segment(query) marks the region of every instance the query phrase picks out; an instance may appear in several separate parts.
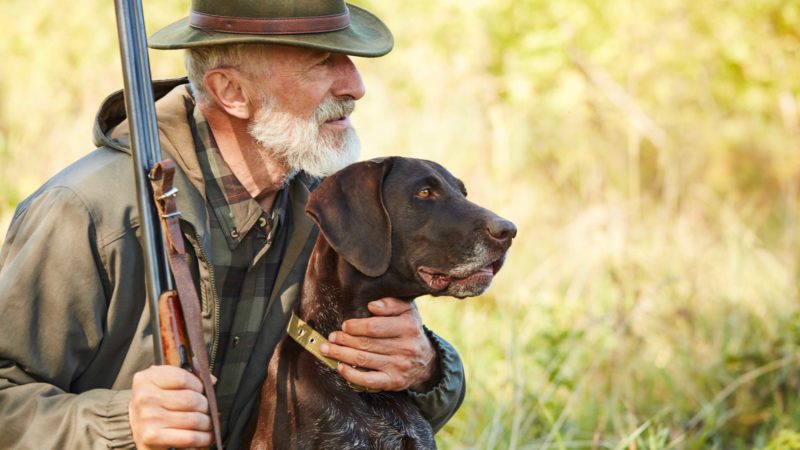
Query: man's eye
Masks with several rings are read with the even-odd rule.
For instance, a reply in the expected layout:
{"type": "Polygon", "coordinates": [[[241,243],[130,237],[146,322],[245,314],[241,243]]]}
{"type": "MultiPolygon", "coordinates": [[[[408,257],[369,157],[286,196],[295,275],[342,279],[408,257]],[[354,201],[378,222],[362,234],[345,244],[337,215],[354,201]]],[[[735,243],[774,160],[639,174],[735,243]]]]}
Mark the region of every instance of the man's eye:
{"type": "Polygon", "coordinates": [[[431,189],[426,187],[419,190],[415,195],[419,198],[429,198],[432,194],[431,189]]]}

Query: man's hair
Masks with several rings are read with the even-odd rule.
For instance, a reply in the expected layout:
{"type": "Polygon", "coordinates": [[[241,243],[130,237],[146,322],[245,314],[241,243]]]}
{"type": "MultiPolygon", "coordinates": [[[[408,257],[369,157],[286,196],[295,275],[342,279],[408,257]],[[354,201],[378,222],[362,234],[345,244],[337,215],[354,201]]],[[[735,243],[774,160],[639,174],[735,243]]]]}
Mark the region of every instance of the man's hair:
{"type": "Polygon", "coordinates": [[[233,68],[250,75],[266,74],[267,68],[265,56],[268,50],[268,45],[250,44],[229,44],[227,45],[220,45],[190,48],[186,49],[184,60],[189,80],[197,103],[202,104],[208,101],[207,94],[203,81],[205,74],[210,70],[220,68],[233,68]]]}

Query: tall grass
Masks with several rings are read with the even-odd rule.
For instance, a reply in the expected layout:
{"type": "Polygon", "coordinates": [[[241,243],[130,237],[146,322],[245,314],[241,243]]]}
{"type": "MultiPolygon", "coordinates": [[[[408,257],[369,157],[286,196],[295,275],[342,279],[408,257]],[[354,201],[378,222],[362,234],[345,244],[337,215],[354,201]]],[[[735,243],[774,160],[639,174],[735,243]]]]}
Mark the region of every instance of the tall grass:
{"type": "MultiPolygon", "coordinates": [[[[517,223],[519,234],[506,264],[488,294],[470,300],[420,299],[425,322],[458,347],[466,367],[469,389],[463,408],[437,436],[441,449],[542,449],[546,448],[681,449],[799,448],[798,274],[797,193],[800,154],[800,3],[774,0],[633,2],[628,0],[408,0],[404,2],[359,2],[384,17],[396,34],[396,49],[383,59],[358,61],[369,92],[354,115],[367,156],[399,154],[439,160],[465,181],[471,198],[517,223]]],[[[13,205],[49,175],[90,149],[89,135],[94,108],[103,96],[120,85],[111,5],[100,0],[80,0],[65,17],[53,0],[8,0],[0,6],[0,22],[9,37],[0,41],[0,213],[7,221],[13,205]]],[[[151,32],[184,14],[189,2],[144,2],[151,32]]],[[[181,74],[180,53],[152,52],[154,73],[161,77],[181,74]]]]}

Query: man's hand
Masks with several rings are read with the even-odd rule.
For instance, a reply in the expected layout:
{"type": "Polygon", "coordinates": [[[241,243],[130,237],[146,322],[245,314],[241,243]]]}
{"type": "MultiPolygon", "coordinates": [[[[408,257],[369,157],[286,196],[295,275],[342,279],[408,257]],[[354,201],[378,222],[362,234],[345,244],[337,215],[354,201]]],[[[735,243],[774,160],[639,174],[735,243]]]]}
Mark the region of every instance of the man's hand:
{"type": "Polygon", "coordinates": [[[141,449],[194,448],[209,447],[213,441],[212,426],[208,411],[208,401],[204,395],[201,381],[196,376],[185,370],[177,367],[164,365],[151,367],[134,375],[129,410],[129,420],[136,448],[141,449]]]}
{"type": "Polygon", "coordinates": [[[368,307],[373,317],[361,319],[351,319],[344,322],[341,331],[333,332],[329,337],[330,344],[323,344],[320,349],[324,355],[340,361],[338,370],[342,377],[351,382],[367,388],[391,391],[410,389],[421,392],[428,390],[436,382],[438,367],[438,355],[423,330],[420,316],[414,304],[394,298],[385,298],[369,303],[368,307]],[[364,371],[353,367],[370,370],[364,371]]]}

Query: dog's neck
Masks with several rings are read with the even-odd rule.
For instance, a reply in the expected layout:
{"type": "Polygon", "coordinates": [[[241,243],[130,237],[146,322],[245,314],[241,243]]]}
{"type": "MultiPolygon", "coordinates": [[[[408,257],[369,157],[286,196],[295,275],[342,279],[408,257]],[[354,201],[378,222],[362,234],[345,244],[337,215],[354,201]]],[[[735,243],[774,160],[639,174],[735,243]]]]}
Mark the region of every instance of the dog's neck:
{"type": "Polygon", "coordinates": [[[310,257],[303,287],[298,316],[326,337],[332,331],[340,330],[343,321],[353,318],[362,318],[372,316],[367,307],[368,302],[385,297],[401,297],[410,300],[423,293],[405,292],[398,291],[398,286],[403,286],[403,290],[408,289],[409,283],[398,283],[394,274],[386,274],[377,278],[369,277],[358,271],[338,254],[320,234],[310,257]]]}

